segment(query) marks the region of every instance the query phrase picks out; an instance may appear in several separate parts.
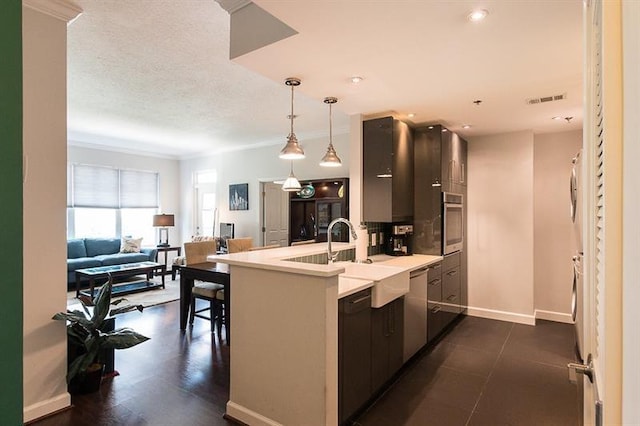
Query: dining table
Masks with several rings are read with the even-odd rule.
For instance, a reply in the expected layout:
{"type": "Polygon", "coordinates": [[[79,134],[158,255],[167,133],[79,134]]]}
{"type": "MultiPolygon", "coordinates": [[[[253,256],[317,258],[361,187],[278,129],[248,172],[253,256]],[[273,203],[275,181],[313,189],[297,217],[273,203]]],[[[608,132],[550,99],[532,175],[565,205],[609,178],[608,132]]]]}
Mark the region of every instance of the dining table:
{"type": "Polygon", "coordinates": [[[224,308],[224,321],[226,332],[226,344],[230,345],[231,311],[230,301],[231,295],[229,265],[220,263],[210,262],[204,262],[188,265],[180,266],[180,329],[185,330],[187,324],[190,308],[192,289],[196,280],[220,284],[224,286],[225,295],[223,304],[224,308]]]}

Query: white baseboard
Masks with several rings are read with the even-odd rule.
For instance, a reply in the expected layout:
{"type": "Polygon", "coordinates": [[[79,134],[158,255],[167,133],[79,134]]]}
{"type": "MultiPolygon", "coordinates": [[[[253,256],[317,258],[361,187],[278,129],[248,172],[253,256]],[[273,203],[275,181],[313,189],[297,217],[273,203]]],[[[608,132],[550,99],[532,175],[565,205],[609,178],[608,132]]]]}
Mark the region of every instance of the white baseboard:
{"type": "Polygon", "coordinates": [[[282,426],[281,424],[249,409],[231,401],[228,401],[226,405],[226,415],[245,424],[254,426],[282,426]]]}
{"type": "Polygon", "coordinates": [[[535,309],[535,318],[537,319],[553,321],[563,323],[573,324],[574,322],[571,315],[572,314],[541,310],[535,309]]]}
{"type": "Polygon", "coordinates": [[[529,325],[535,325],[535,317],[532,315],[528,315],[510,312],[481,308],[471,307],[467,307],[467,315],[477,317],[511,322],[529,325]]]}
{"type": "Polygon", "coordinates": [[[64,393],[24,408],[23,411],[24,422],[29,422],[68,407],[71,405],[71,398],[69,392],[64,392],[64,393]]]}

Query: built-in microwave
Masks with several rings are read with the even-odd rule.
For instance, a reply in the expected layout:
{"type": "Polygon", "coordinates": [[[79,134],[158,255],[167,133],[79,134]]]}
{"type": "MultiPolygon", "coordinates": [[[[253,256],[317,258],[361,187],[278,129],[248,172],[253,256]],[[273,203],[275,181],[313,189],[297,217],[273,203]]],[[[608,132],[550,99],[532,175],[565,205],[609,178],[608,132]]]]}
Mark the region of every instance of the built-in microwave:
{"type": "Polygon", "coordinates": [[[463,249],[464,225],[463,202],[463,195],[455,193],[443,192],[443,236],[442,240],[443,248],[443,256],[463,249]]]}

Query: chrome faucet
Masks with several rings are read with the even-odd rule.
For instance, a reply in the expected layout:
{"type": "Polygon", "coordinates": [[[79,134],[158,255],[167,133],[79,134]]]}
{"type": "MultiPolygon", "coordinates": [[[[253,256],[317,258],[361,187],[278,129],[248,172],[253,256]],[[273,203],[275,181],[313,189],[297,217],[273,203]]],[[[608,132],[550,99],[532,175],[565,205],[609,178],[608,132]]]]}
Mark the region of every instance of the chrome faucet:
{"type": "Polygon", "coordinates": [[[344,218],[337,218],[332,221],[328,226],[327,231],[327,239],[328,245],[327,247],[328,263],[332,263],[336,260],[338,252],[333,252],[331,247],[332,239],[332,229],[334,225],[340,222],[344,223],[348,226],[352,236],[355,241],[357,238],[357,236],[354,228],[351,222],[344,218]]]}

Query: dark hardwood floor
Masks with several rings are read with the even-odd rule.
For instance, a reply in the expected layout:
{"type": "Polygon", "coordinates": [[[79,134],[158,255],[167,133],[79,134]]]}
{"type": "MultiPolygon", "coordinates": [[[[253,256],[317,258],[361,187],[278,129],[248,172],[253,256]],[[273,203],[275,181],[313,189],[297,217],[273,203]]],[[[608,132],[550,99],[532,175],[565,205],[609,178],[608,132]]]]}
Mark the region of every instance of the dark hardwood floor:
{"type": "MultiPolygon", "coordinates": [[[[408,368],[391,388],[354,423],[361,426],[380,425],[579,425],[581,421],[577,387],[567,382],[566,363],[573,360],[574,339],[572,325],[541,321],[534,327],[465,316],[445,338],[408,368]]],[[[229,393],[229,348],[211,332],[208,321],[196,319],[193,329],[181,332],[178,326],[178,302],[173,302],[145,309],[143,314],[135,312],[119,315],[116,326],[129,326],[153,339],[130,349],[116,351],[116,368],[121,375],[104,381],[98,394],[72,396],[73,408],[33,423],[38,426],[65,425],[231,425],[222,418],[229,393]]]]}
{"type": "Polygon", "coordinates": [[[115,368],[121,375],[103,381],[99,392],[87,395],[73,395],[72,400],[73,408],[34,423],[39,426],[62,425],[186,425],[231,425],[223,417],[229,393],[229,347],[217,339],[217,334],[211,334],[209,321],[196,319],[193,328],[186,331],[179,330],[179,302],[172,302],[145,309],[143,313],[133,312],[117,316],[116,327],[129,326],[152,339],[133,348],[116,351],[115,368]]]}

